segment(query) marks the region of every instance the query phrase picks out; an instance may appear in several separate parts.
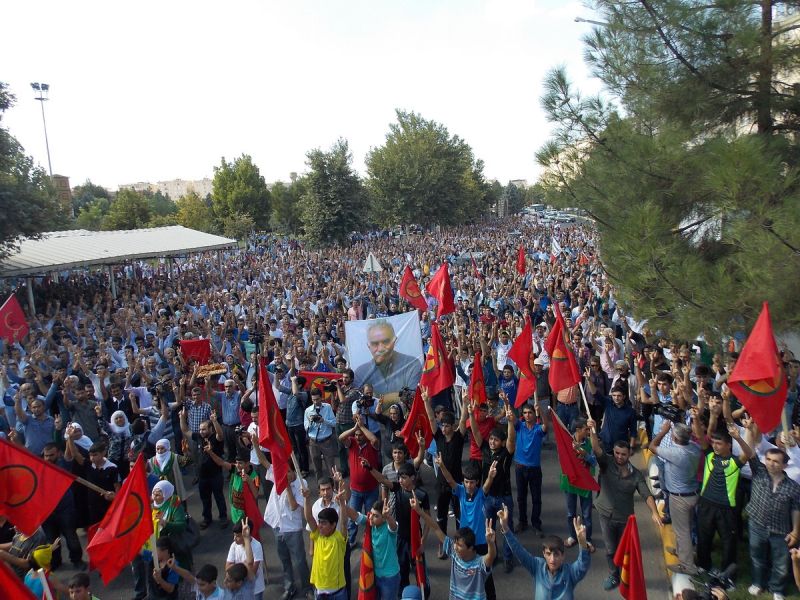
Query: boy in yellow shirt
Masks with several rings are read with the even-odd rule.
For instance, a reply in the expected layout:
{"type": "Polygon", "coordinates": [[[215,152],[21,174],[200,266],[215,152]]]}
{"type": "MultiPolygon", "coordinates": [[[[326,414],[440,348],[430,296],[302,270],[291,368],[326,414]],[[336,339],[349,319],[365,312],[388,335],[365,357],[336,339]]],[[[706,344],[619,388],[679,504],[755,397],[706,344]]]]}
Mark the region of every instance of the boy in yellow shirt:
{"type": "Polygon", "coordinates": [[[346,530],[348,521],[346,494],[342,485],[335,498],[340,507],[341,518],[333,507],[323,508],[315,519],[312,510],[310,491],[306,488],[302,488],[301,492],[304,498],[304,514],[311,532],[310,536],[313,543],[314,551],[312,561],[310,580],[315,589],[315,598],[323,597],[327,600],[347,600],[348,596],[345,580],[344,561],[347,543],[346,530]]]}

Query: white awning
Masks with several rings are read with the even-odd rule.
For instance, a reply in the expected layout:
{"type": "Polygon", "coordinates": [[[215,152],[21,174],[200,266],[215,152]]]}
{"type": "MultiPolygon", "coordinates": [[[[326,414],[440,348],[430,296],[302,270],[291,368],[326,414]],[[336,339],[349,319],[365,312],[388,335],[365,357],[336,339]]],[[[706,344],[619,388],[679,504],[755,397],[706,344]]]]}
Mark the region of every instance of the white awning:
{"type": "Polygon", "coordinates": [[[0,262],[0,277],[9,277],[44,274],[50,272],[101,265],[117,264],[132,260],[161,257],[180,256],[192,253],[229,248],[237,246],[237,240],[206,233],[179,226],[168,226],[148,229],[105,231],[74,230],[44,233],[39,239],[25,239],[21,241],[19,251],[0,262]]]}

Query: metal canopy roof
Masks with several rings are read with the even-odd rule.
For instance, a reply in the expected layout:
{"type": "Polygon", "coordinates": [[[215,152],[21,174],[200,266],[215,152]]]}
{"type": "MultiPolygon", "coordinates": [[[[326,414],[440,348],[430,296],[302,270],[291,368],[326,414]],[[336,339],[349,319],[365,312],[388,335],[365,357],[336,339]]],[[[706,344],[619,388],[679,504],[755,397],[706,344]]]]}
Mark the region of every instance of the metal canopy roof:
{"type": "Polygon", "coordinates": [[[0,277],[10,277],[42,274],[50,272],[99,265],[116,264],[130,260],[184,255],[190,253],[228,248],[238,245],[236,240],[220,236],[209,234],[179,226],[169,226],[147,229],[110,231],[73,230],[45,233],[38,239],[23,239],[20,243],[20,249],[0,263],[0,277]]]}

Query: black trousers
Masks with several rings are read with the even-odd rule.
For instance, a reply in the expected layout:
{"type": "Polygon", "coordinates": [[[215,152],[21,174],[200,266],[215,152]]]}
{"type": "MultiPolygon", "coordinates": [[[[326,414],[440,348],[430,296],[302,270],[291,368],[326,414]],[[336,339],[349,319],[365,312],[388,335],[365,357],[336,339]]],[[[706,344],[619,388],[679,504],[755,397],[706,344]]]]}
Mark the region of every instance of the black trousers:
{"type": "Polygon", "coordinates": [[[737,517],[735,508],[711,502],[701,497],[697,505],[697,566],[707,570],[712,566],[711,555],[714,536],[718,532],[721,542],[721,571],[736,562],[738,537],[737,536],[737,517]]]}
{"type": "Polygon", "coordinates": [[[617,521],[600,514],[599,517],[603,539],[606,550],[606,555],[609,572],[618,574],[618,569],[615,565],[613,559],[627,523],[627,521],[617,521]]]}
{"type": "MultiPolygon", "coordinates": [[[[82,548],[76,532],[76,515],[74,510],[56,510],[41,524],[47,539],[51,543],[61,536],[64,537],[69,554],[69,558],[72,563],[79,563],[82,559],[82,548]]],[[[52,561],[52,567],[57,569],[62,563],[62,555],[60,547],[53,552],[52,561]]]]}
{"type": "Polygon", "coordinates": [[[456,527],[460,527],[460,502],[454,497],[453,492],[449,485],[443,484],[439,484],[438,489],[438,495],[436,508],[437,516],[437,522],[441,530],[446,533],[447,529],[448,515],[451,504],[452,504],[456,520],[456,527]]]}
{"type": "Polygon", "coordinates": [[[221,471],[211,477],[200,477],[198,483],[199,493],[202,505],[202,516],[204,521],[208,522],[212,522],[212,495],[216,502],[220,520],[227,519],[227,510],[224,489],[224,479],[221,471]]]}
{"type": "Polygon", "coordinates": [[[520,523],[527,523],[527,504],[528,492],[530,492],[531,498],[531,513],[530,522],[531,526],[541,530],[542,526],[541,519],[541,510],[542,502],[541,498],[542,478],[542,472],[541,467],[526,466],[515,463],[515,476],[517,489],[518,517],[520,523]]]}
{"type": "Polygon", "coordinates": [[[290,426],[286,428],[289,435],[292,446],[297,456],[301,471],[305,472],[309,472],[309,455],[308,440],[306,432],[303,426],[299,425],[300,426],[290,426]]]}
{"type": "MultiPolygon", "coordinates": [[[[397,551],[400,570],[400,591],[409,585],[410,578],[410,574],[413,568],[416,577],[416,568],[411,556],[410,541],[403,538],[397,537],[397,551]]],[[[429,575],[427,571],[427,567],[424,553],[422,554],[423,564],[425,567],[425,598],[430,598],[430,590],[429,575]]]]}
{"type": "Polygon", "coordinates": [[[222,424],[223,438],[225,448],[226,460],[232,463],[236,461],[237,445],[238,441],[235,429],[239,425],[226,425],[222,424]]]}

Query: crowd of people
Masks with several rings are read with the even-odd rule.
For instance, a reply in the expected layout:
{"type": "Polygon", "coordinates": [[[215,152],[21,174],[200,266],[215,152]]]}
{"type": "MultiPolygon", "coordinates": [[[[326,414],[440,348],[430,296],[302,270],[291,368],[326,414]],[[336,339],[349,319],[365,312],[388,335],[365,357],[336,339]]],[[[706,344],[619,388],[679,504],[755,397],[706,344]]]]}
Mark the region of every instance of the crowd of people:
{"type": "MultiPolygon", "coordinates": [[[[638,494],[659,528],[671,523],[676,538],[674,571],[689,576],[712,572],[723,589],[741,571],[739,541],[748,540],[750,594],[767,591],[783,599],[792,574],[800,581],[800,429],[762,433],[725,384],[738,356],[734,348],[718,353],[701,341],[668,341],[624,312],[602,267],[592,227],[543,225],[533,220],[509,220],[393,237],[372,235],[345,247],[311,251],[295,240],[260,235],[219,263],[214,255],[197,255],[175,264],[137,262],[116,272],[116,298],[104,273],[72,272],[37,280],[28,337],[2,346],[0,435],[104,490],[101,494],[76,482],[34,536],[26,536],[5,522],[0,529],[0,556],[39,598],[45,586],[74,600],[94,598],[80,534],[100,522],[138,455],[145,454],[157,542],[142,549],[131,564],[132,598],[262,599],[266,590],[264,548],[273,544],[280,561],[284,596],[342,600],[356,598],[359,532],[370,531],[377,598],[496,599],[495,577],[518,577],[539,598],[571,598],[599,549],[606,557],[605,591],[621,585],[614,555],[638,494]],[[448,262],[456,310],[438,321],[455,385],[433,395],[420,388],[434,443],[400,436],[415,391],[383,395],[350,366],[344,322],[388,317],[412,310],[398,290],[404,267],[409,264],[422,290],[444,260],[448,262]],[[553,425],[550,407],[571,433],[574,453],[600,482],[600,493],[576,487],[562,474],[563,522],[557,527],[542,525],[543,455],[553,425]],[[270,454],[258,444],[258,360],[262,357],[297,459],[290,467],[286,490],[276,493],[270,454]],[[570,346],[584,375],[580,386],[551,391],[546,341],[558,311],[565,317],[570,346]],[[535,394],[518,404],[520,370],[508,354],[528,319],[533,327],[535,394]],[[448,591],[433,586],[413,545],[431,533],[438,539],[438,559],[451,561],[448,591]],[[181,341],[209,339],[212,363],[223,364],[222,373],[202,378],[196,362],[181,351],[181,341]],[[230,535],[215,564],[196,564],[192,550],[200,537],[230,535]],[[245,487],[262,503],[264,528],[246,517],[245,487]],[[653,454],[654,475],[630,462],[637,449],[653,454]],[[312,387],[302,372],[331,373],[330,382],[312,387]],[[369,252],[381,261],[382,272],[361,271],[369,252]],[[475,394],[473,369],[481,368],[485,395],[475,394]],[[62,541],[74,573],[64,577],[62,541]],[[517,267],[520,243],[526,248],[525,273],[517,267]],[[565,561],[566,548],[580,547],[574,562],[565,561]],[[538,547],[526,548],[519,537],[524,532],[538,547]],[[720,547],[720,564],[712,565],[713,548],[720,547]],[[602,544],[592,535],[599,521],[602,544]]],[[[800,424],[796,403],[800,363],[785,349],[790,423],[800,424]]],[[[420,311],[421,337],[428,347],[437,302],[426,293],[428,311],[420,311]]],[[[560,469],[553,453],[544,469],[560,469]]]]}

